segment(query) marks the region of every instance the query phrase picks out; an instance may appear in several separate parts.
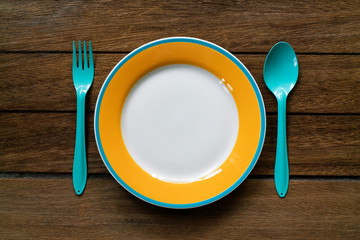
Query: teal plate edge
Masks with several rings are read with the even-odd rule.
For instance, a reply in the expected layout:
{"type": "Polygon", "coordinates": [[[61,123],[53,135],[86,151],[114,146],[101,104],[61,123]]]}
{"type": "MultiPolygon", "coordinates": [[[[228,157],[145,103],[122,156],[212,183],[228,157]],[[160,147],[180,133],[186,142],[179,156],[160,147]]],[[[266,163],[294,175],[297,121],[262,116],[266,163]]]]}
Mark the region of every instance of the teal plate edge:
{"type": "Polygon", "coordinates": [[[110,73],[103,84],[98,97],[95,108],[94,125],[95,138],[100,155],[105,165],[114,178],[128,191],[137,197],[151,204],[167,208],[178,209],[185,209],[203,206],[214,202],[222,198],[231,192],[241,184],[247,177],[255,166],[263,147],[266,130],[266,114],[263,99],[259,89],[253,77],[245,66],[231,53],[219,46],[207,41],[195,38],[185,37],[170,37],[156,40],[141,46],[130,53],[117,64],[110,73]],[[249,166],[242,176],[231,186],[220,194],[206,200],[194,203],[186,204],[174,204],[157,201],[139,193],[133,189],[122,180],[112,168],[104,152],[102,145],[98,126],[99,120],[99,111],[103,96],[109,83],[118,70],[130,59],[137,54],[151,47],[166,43],[171,43],[173,42],[185,42],[199,44],[210,48],[219,52],[228,58],[238,66],[244,73],[251,84],[253,89],[255,92],[259,104],[261,117],[261,124],[260,137],[256,152],[249,166]]]}

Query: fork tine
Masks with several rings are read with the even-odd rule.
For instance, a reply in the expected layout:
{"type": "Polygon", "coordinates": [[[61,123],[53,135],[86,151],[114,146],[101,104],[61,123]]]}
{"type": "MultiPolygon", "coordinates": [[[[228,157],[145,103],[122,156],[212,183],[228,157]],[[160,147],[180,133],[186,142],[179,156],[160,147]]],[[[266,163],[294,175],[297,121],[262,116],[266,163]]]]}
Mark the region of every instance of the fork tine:
{"type": "Polygon", "coordinates": [[[82,69],[82,61],[81,46],[81,41],[79,41],[79,58],[78,56],[79,62],[79,68],[82,69]]]}
{"type": "Polygon", "coordinates": [[[88,68],[87,56],[86,45],[86,41],[83,42],[84,46],[84,69],[88,68]]]}
{"type": "Polygon", "coordinates": [[[93,57],[92,50],[91,41],[89,41],[89,67],[92,68],[94,67],[93,62],[93,57]]]}
{"type": "Polygon", "coordinates": [[[76,50],[75,41],[73,41],[73,68],[77,68],[77,63],[76,54],[76,50]]]}

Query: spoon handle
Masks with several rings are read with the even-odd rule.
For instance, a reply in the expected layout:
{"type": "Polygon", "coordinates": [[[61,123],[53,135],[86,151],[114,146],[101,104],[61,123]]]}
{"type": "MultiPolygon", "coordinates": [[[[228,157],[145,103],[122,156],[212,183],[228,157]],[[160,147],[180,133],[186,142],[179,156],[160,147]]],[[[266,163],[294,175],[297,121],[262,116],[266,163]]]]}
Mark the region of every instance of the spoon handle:
{"type": "Polygon", "coordinates": [[[281,97],[277,99],[278,105],[278,119],[277,140],[277,144],[276,155],[274,175],[275,179],[275,183],[276,189],[280,197],[285,197],[288,189],[289,177],[289,171],[287,151],[286,128],[286,95],[285,97],[281,97]]]}

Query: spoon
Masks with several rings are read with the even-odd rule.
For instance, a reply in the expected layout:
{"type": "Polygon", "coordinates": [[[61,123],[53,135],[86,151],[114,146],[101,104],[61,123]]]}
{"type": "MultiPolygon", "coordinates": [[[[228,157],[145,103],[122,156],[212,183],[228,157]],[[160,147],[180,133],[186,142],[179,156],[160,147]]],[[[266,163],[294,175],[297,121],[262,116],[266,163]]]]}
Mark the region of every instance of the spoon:
{"type": "Polygon", "coordinates": [[[288,95],[295,85],[297,81],[299,69],[296,55],[292,47],[287,42],[279,42],[272,47],[265,60],[263,73],[265,82],[270,91],[273,93],[277,100],[278,106],[278,117],[277,140],[277,144],[274,175],[276,189],[280,197],[285,197],[288,189],[289,177],[289,171],[287,151],[286,128],[286,101],[288,95]]]}

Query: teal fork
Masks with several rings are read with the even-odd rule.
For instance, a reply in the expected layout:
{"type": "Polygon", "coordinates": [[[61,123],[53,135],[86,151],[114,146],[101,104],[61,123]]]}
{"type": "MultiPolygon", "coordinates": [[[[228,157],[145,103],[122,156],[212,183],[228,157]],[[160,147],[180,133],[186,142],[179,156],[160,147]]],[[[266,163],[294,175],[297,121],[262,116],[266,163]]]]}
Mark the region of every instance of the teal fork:
{"type": "Polygon", "coordinates": [[[79,46],[78,63],[77,61],[76,52],[75,41],[73,41],[73,80],[76,91],[77,97],[77,113],[76,134],[75,149],[73,167],[73,184],[76,194],[81,195],[85,188],[87,177],[86,147],[85,146],[85,102],[86,94],[90,87],[93,81],[94,73],[94,69],[91,42],[89,42],[89,63],[87,60],[86,43],[84,40],[84,59],[82,58],[81,47],[81,41],[79,41],[79,46]]]}

